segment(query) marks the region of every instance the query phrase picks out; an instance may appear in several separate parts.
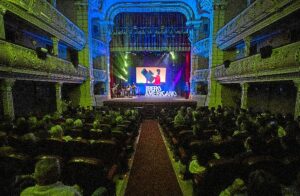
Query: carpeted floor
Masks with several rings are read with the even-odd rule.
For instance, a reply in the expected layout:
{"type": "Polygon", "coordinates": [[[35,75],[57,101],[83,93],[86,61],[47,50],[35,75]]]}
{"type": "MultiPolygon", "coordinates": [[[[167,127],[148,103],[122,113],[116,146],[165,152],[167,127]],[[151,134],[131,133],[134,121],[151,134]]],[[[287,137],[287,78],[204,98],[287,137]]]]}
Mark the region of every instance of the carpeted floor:
{"type": "Polygon", "coordinates": [[[153,120],[145,120],[142,125],[139,142],[137,148],[126,191],[125,195],[128,196],[176,196],[182,195],[181,191],[174,172],[170,161],[168,157],[167,151],[162,139],[157,122],[153,120]]]}

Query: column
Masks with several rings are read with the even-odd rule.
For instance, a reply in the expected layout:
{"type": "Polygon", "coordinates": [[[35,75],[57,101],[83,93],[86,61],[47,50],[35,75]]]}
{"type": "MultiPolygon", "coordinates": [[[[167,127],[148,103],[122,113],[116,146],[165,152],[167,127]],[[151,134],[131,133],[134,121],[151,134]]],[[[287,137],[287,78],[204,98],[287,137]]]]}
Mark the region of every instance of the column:
{"type": "Polygon", "coordinates": [[[243,109],[247,109],[248,107],[248,92],[249,84],[247,83],[243,83],[239,84],[241,85],[241,91],[242,89],[241,98],[241,108],[243,109]]]}
{"type": "Polygon", "coordinates": [[[0,81],[0,89],[2,93],[2,98],[3,108],[4,116],[6,116],[10,118],[10,119],[14,119],[15,118],[14,111],[13,96],[12,89],[15,82],[15,80],[13,79],[2,79],[4,80],[0,81]]]}
{"type": "Polygon", "coordinates": [[[245,45],[244,52],[244,57],[246,57],[250,56],[250,52],[251,42],[251,37],[249,36],[245,38],[244,41],[245,45]]]}
{"type": "Polygon", "coordinates": [[[111,39],[111,35],[113,30],[113,22],[111,21],[100,21],[101,31],[101,39],[106,45],[105,52],[106,50],[105,57],[105,64],[107,76],[106,85],[106,94],[108,99],[112,98],[111,97],[110,78],[110,49],[109,47],[111,39]]]}
{"type": "Polygon", "coordinates": [[[5,27],[4,20],[4,16],[6,12],[6,8],[5,10],[4,8],[0,6],[0,39],[4,39],[6,38],[5,33],[5,27]]]}
{"type": "Polygon", "coordinates": [[[295,80],[293,81],[296,88],[297,93],[296,96],[296,100],[295,107],[294,116],[295,120],[299,115],[300,117],[300,80],[295,80]]]}
{"type": "Polygon", "coordinates": [[[85,80],[79,87],[77,90],[77,96],[80,98],[75,101],[80,105],[80,106],[85,107],[94,105],[94,96],[93,87],[94,79],[93,75],[92,58],[92,48],[90,48],[92,40],[89,38],[93,36],[92,35],[91,27],[91,23],[89,15],[89,9],[88,0],[75,0],[76,16],[76,24],[84,31],[86,40],[87,41],[85,47],[80,51],[79,52],[78,56],[79,64],[89,69],[90,77],[85,80]]]}
{"type": "Polygon", "coordinates": [[[201,27],[202,21],[188,21],[186,25],[190,29],[189,32],[189,38],[191,45],[191,54],[190,76],[190,81],[189,79],[190,85],[190,91],[191,99],[194,94],[195,94],[195,90],[194,85],[195,87],[195,83],[193,80],[193,73],[198,67],[198,58],[197,54],[194,53],[194,48],[196,43],[200,40],[201,36],[201,27]]]}
{"type": "Polygon", "coordinates": [[[213,11],[212,16],[213,16],[210,20],[210,46],[211,44],[209,59],[209,70],[210,68],[209,79],[208,92],[207,103],[209,107],[217,107],[218,105],[222,105],[222,97],[221,99],[222,91],[222,86],[215,78],[215,68],[219,65],[223,64],[224,58],[224,51],[218,48],[218,47],[215,41],[217,32],[221,28],[225,25],[225,9],[227,4],[227,0],[221,0],[217,2],[214,2],[213,7],[213,11]]]}
{"type": "Polygon", "coordinates": [[[62,85],[64,84],[60,83],[56,83],[55,85],[56,95],[56,110],[58,113],[62,113],[63,112],[62,97],[62,85]]]}
{"type": "Polygon", "coordinates": [[[55,37],[52,37],[53,47],[53,54],[54,56],[58,56],[59,48],[59,44],[58,46],[59,42],[59,39],[55,37]]]}

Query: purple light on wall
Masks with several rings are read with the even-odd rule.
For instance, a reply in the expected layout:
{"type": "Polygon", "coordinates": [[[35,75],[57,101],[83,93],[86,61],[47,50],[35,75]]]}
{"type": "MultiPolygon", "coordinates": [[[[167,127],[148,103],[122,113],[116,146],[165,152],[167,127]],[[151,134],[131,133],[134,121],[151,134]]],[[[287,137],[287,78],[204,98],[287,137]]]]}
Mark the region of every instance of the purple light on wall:
{"type": "Polygon", "coordinates": [[[183,68],[181,68],[178,72],[174,78],[174,81],[172,83],[172,87],[171,85],[170,91],[172,91],[176,88],[175,87],[180,79],[182,75],[183,68]]]}

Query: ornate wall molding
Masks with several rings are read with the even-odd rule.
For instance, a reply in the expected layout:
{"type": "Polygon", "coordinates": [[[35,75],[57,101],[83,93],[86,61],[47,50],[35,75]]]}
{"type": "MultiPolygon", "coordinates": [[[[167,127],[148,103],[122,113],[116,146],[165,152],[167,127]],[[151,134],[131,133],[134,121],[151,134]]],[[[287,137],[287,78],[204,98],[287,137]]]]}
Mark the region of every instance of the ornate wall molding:
{"type": "Polygon", "coordinates": [[[202,69],[200,70],[195,70],[192,77],[192,80],[195,82],[207,81],[208,79],[209,73],[209,69],[202,69]]]}
{"type": "Polygon", "coordinates": [[[75,48],[80,50],[85,46],[86,40],[84,32],[61,13],[58,10],[45,0],[0,0],[0,6],[15,14],[56,37],[61,40],[69,44],[75,48]]]}
{"type": "Polygon", "coordinates": [[[157,1],[153,2],[142,2],[139,1],[135,2],[125,2],[127,3],[122,2],[116,3],[109,7],[106,12],[105,19],[111,21],[115,18],[116,15],[122,12],[179,12],[185,15],[187,19],[188,20],[192,20],[196,17],[195,16],[193,9],[186,3],[182,2],[174,2],[176,1],[166,2],[162,1],[158,2],[157,1]]]}
{"type": "Polygon", "coordinates": [[[241,81],[248,80],[246,81],[277,80],[291,80],[290,76],[291,77],[299,77],[300,71],[299,67],[300,63],[300,42],[296,42],[279,48],[273,49],[273,52],[271,58],[262,59],[259,54],[242,59],[232,62],[227,70],[223,65],[216,67],[214,71],[216,80],[226,83],[241,81]]]}
{"type": "Polygon", "coordinates": [[[80,82],[86,79],[89,74],[87,68],[80,66],[76,69],[71,62],[63,60],[53,56],[47,55],[47,59],[43,60],[37,57],[36,51],[4,41],[0,41],[0,69],[2,77],[6,76],[9,77],[17,77],[21,76],[28,79],[32,78],[33,80],[38,78],[50,80],[54,81],[59,80],[64,80],[64,78],[68,80],[72,80],[80,82]],[[53,77],[53,79],[50,78],[53,77]]]}
{"type": "Polygon", "coordinates": [[[97,39],[93,38],[92,40],[93,56],[94,57],[105,55],[107,51],[107,44],[106,44],[101,41],[97,39]]]}
{"type": "Polygon", "coordinates": [[[204,38],[206,39],[203,39],[194,44],[193,44],[192,48],[193,54],[205,57],[208,57],[209,56],[210,40],[209,38],[204,38]]]}
{"type": "Polygon", "coordinates": [[[106,82],[107,78],[107,74],[106,70],[93,69],[94,80],[97,82],[106,82]]]}
{"type": "Polygon", "coordinates": [[[216,39],[217,45],[223,50],[229,47],[248,36],[249,36],[256,32],[273,23],[286,16],[299,9],[300,9],[300,1],[294,0],[257,0],[253,3],[237,16],[229,22],[223,27],[218,31],[216,39]]]}

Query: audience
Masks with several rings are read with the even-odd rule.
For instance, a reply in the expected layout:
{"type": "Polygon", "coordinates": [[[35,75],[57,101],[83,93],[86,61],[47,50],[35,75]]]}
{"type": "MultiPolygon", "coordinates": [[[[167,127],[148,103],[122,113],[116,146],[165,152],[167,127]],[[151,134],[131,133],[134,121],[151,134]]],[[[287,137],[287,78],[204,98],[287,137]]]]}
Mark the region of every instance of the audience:
{"type": "Polygon", "coordinates": [[[35,170],[33,175],[35,180],[36,180],[36,184],[35,186],[26,188],[25,190],[21,192],[21,196],[39,196],[46,195],[44,196],[51,195],[59,195],[64,196],[62,195],[71,196],[80,196],[81,194],[73,187],[64,185],[63,183],[59,181],[60,177],[61,170],[59,160],[54,158],[50,158],[48,159],[43,159],[36,163],[35,170]]]}
{"type": "MultiPolygon", "coordinates": [[[[256,113],[251,110],[235,109],[218,106],[217,108],[199,107],[195,109],[182,107],[178,109],[162,109],[159,118],[162,127],[172,146],[175,156],[179,150],[180,154],[179,161],[184,164],[189,168],[188,172],[192,174],[194,182],[194,194],[197,195],[199,189],[202,189],[201,195],[212,195],[216,194],[217,187],[212,190],[211,188],[195,185],[197,168],[205,168],[205,175],[201,177],[204,182],[211,179],[210,173],[214,170],[210,167],[225,167],[227,162],[237,164],[236,173],[231,173],[237,180],[220,194],[223,195],[281,195],[284,189],[288,190],[294,194],[299,188],[296,179],[292,186],[288,186],[291,181],[286,179],[293,179],[293,174],[284,172],[290,167],[284,160],[285,157],[293,157],[293,160],[299,160],[300,148],[300,129],[299,124],[300,118],[294,120],[292,115],[288,114],[285,115],[281,114],[273,115],[270,111],[265,111],[261,113],[256,113]],[[263,169],[268,169],[268,160],[271,164],[272,160],[283,166],[270,174],[263,169]],[[211,159],[218,160],[220,165],[209,165],[211,159]],[[257,161],[258,164],[246,170],[242,168],[255,163],[250,161],[257,161]],[[187,141],[190,143],[183,146],[178,145],[178,141],[187,141]],[[187,133],[183,136],[182,131],[191,129],[191,134],[187,133]],[[243,187],[241,192],[235,192],[239,187],[243,187]],[[196,161],[202,158],[201,156],[205,160],[200,163],[196,161]],[[274,175],[281,181],[279,182],[275,180],[274,175]],[[261,170],[253,172],[256,167],[261,170]],[[245,193],[245,188],[247,184],[247,193],[245,193]],[[244,178],[249,175],[249,179],[244,178]],[[173,112],[177,112],[175,116],[173,112]],[[268,188],[271,191],[267,192],[268,188]],[[244,149],[240,147],[244,146],[244,149]]],[[[300,171],[300,165],[295,167],[295,172],[300,171]]],[[[212,181],[206,182],[204,186],[208,186],[212,181]]],[[[220,181],[225,185],[228,181],[220,181]]],[[[222,172],[218,174],[222,176],[222,172]]]]}

